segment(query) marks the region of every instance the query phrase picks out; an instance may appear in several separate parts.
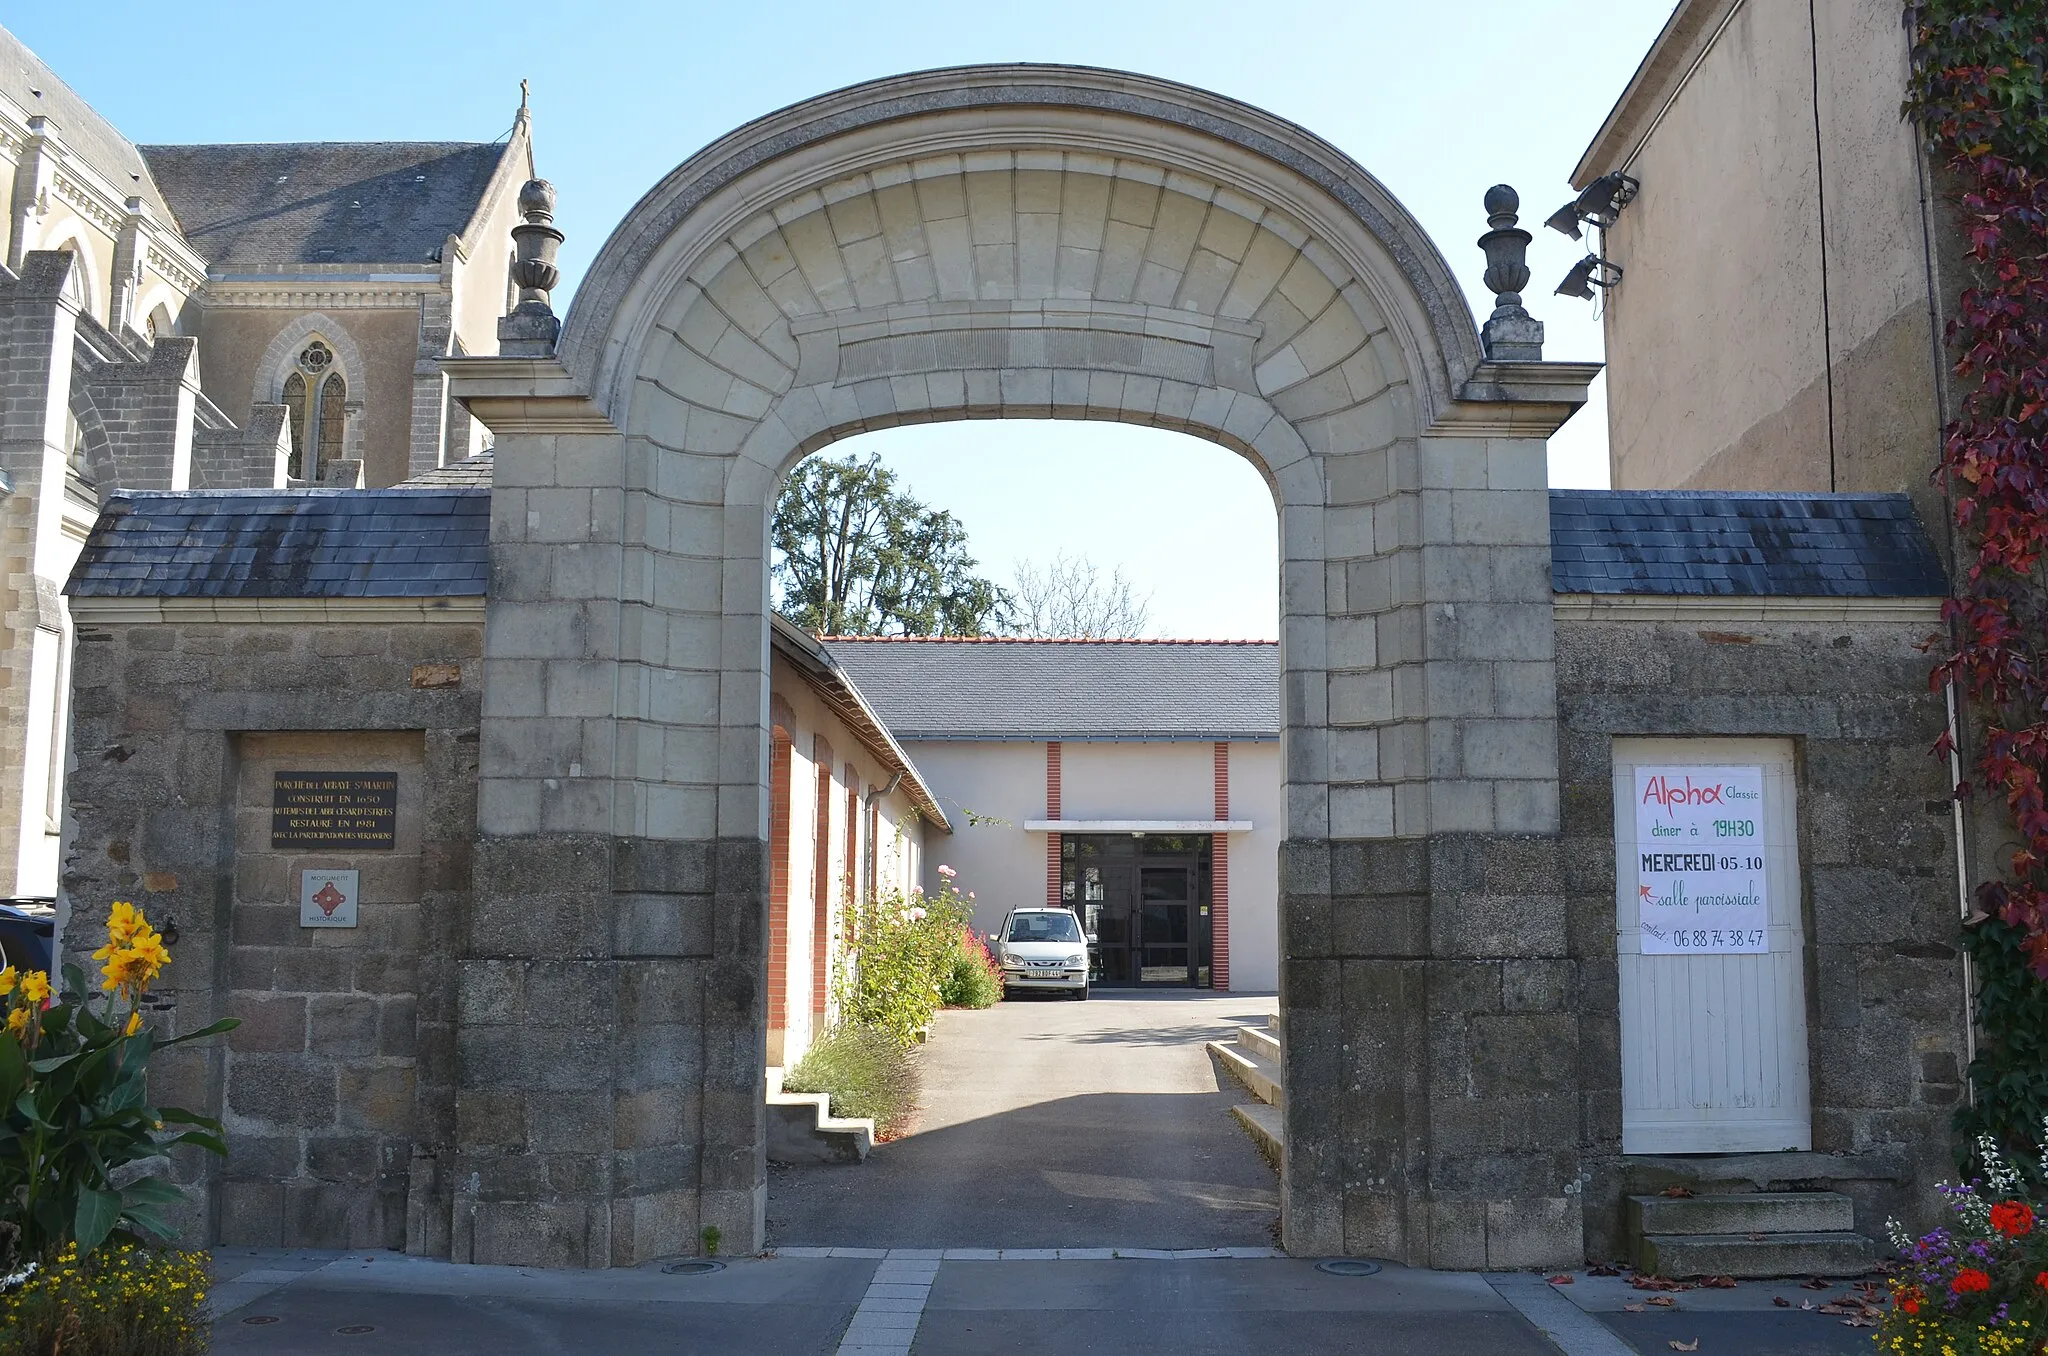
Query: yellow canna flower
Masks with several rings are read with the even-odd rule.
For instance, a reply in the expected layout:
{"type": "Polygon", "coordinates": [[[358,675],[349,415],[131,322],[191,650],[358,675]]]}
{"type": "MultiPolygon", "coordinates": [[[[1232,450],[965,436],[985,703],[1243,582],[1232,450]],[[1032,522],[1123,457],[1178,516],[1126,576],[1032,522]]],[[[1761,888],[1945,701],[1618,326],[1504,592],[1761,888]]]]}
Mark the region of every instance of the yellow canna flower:
{"type": "Polygon", "coordinates": [[[49,998],[51,991],[48,975],[42,971],[29,971],[20,979],[20,990],[22,999],[27,1003],[33,1005],[40,1005],[49,998]]]}
{"type": "Polygon", "coordinates": [[[17,971],[12,965],[0,970],[0,997],[4,997],[14,991],[17,981],[17,971]]]}
{"type": "Polygon", "coordinates": [[[139,1011],[131,1014],[124,1031],[125,1036],[135,1036],[142,1028],[142,1019],[139,1011]]]}
{"type": "Polygon", "coordinates": [[[31,1009],[23,1007],[17,1007],[8,1016],[6,1026],[9,1033],[19,1039],[26,1030],[31,1014],[31,1009]]]}
{"type": "Polygon", "coordinates": [[[126,943],[135,937],[140,930],[147,928],[146,920],[141,912],[130,903],[116,900],[111,906],[107,930],[110,941],[118,945],[126,943]]]}

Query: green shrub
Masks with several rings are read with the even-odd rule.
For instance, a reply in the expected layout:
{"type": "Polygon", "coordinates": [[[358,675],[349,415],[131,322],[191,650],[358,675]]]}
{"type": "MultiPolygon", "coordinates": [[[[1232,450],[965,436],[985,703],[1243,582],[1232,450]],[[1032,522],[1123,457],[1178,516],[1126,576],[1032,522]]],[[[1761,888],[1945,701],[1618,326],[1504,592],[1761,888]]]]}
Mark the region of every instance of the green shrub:
{"type": "Polygon", "coordinates": [[[951,869],[940,867],[948,886],[938,894],[888,892],[864,901],[854,910],[845,963],[839,967],[839,990],[843,1019],[850,1024],[885,1031],[905,1047],[917,1041],[942,1003],[942,986],[952,973],[960,934],[971,915],[971,904],[950,885],[951,869]]]}
{"type": "Polygon", "coordinates": [[[210,1328],[205,1310],[208,1281],[207,1257],[204,1253],[161,1250],[114,1241],[87,1255],[81,1263],[76,1243],[63,1245],[46,1262],[0,1280],[0,1356],[197,1356],[208,1349],[210,1328]]]}
{"type": "Polygon", "coordinates": [[[916,1054],[888,1032],[870,1027],[843,1024],[825,1033],[786,1075],[783,1084],[790,1091],[829,1094],[832,1114],[843,1117],[872,1118],[883,1138],[902,1133],[921,1093],[921,1077],[916,1054]]]}
{"type": "Polygon", "coordinates": [[[948,1007],[985,1009],[999,1002],[1004,994],[1000,970],[983,941],[969,930],[962,928],[951,967],[941,984],[941,1001],[948,1007]]]}

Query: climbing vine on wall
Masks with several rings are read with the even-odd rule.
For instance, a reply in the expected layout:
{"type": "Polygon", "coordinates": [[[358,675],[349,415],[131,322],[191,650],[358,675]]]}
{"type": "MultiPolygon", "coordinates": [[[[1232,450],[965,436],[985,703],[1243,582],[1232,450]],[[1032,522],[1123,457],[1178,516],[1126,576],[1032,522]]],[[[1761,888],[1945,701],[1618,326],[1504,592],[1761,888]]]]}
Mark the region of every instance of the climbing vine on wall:
{"type": "Polygon", "coordinates": [[[2048,100],[2042,63],[2048,58],[2048,10],[2037,0],[1926,0],[1905,7],[1915,58],[1907,109],[1922,128],[1969,265],[1967,284],[1950,303],[1947,336],[1955,362],[1956,416],[1944,431],[1941,474],[1947,478],[1963,547],[1946,611],[1957,646],[1934,673],[1937,683],[1951,681],[1971,700],[1981,728],[1975,768],[1978,785],[2009,807],[2017,845],[2000,876],[1979,886],[1978,904],[1991,919],[1968,930],[1965,943],[1978,964],[1981,1053],[1971,1072],[1978,1102],[1958,1117],[1960,1129],[2030,1144],[2048,1107],[2048,100]]]}

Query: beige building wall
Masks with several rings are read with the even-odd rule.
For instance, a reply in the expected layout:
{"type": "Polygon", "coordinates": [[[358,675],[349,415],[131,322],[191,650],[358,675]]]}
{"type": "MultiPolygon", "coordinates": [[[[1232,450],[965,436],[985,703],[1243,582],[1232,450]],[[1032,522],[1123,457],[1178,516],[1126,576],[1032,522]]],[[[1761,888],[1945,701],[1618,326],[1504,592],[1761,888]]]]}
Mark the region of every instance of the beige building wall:
{"type": "Polygon", "coordinates": [[[1573,176],[1578,186],[1615,169],[1639,178],[1642,190],[1605,236],[1605,255],[1625,269],[1621,284],[1605,293],[1611,474],[1614,487],[1912,492],[1930,526],[1939,524],[1927,478],[1937,456],[1933,349],[1917,154],[1910,126],[1899,117],[1909,66],[1896,0],[1817,0],[1810,13],[1806,0],[1686,0],[1674,16],[1573,176]]]}
{"type": "MultiPolygon", "coordinates": [[[[954,835],[929,845],[924,888],[938,889],[937,864],[953,866],[960,888],[976,892],[975,927],[992,932],[1012,909],[1042,905],[1046,897],[1046,834],[1024,830],[1025,822],[1045,817],[1046,746],[1043,742],[931,741],[906,745],[957,826],[954,835]]],[[[1233,991],[1278,990],[1278,853],[1285,831],[1278,742],[1230,744],[1231,818],[1252,821],[1252,831],[1230,836],[1230,978],[1233,991]]],[[[1062,817],[1068,819],[1213,819],[1213,742],[1082,743],[1062,743],[1062,817]]]]}
{"type": "Polygon", "coordinates": [[[771,658],[771,688],[777,725],[790,739],[786,841],[787,898],[787,944],[779,963],[771,951],[769,984],[780,997],[784,1022],[769,1024],[768,1064],[792,1065],[838,1014],[833,988],[848,901],[865,888],[867,853],[873,847],[874,887],[878,893],[907,892],[922,876],[927,826],[904,786],[876,798],[870,824],[866,794],[890,781],[874,755],[779,653],[771,658]],[[819,1012],[819,930],[822,937],[824,1011],[819,1012]],[[819,789],[821,769],[829,781],[821,816],[819,789]],[[822,890],[818,846],[824,844],[822,890]],[[849,790],[858,808],[849,816],[849,790]]]}

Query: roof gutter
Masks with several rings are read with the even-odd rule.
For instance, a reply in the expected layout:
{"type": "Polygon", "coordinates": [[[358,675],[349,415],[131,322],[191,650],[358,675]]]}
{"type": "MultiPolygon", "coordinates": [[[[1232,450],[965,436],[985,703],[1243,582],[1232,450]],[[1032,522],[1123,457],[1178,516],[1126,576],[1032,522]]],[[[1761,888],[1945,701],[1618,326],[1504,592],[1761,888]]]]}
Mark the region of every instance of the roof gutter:
{"type": "Polygon", "coordinates": [[[866,803],[871,808],[876,801],[908,783],[911,800],[922,817],[948,834],[954,830],[932,791],[909,756],[842,667],[812,636],[778,615],[770,614],[771,645],[805,672],[866,748],[882,761],[884,769],[894,775],[886,787],[868,793],[866,803]]]}

